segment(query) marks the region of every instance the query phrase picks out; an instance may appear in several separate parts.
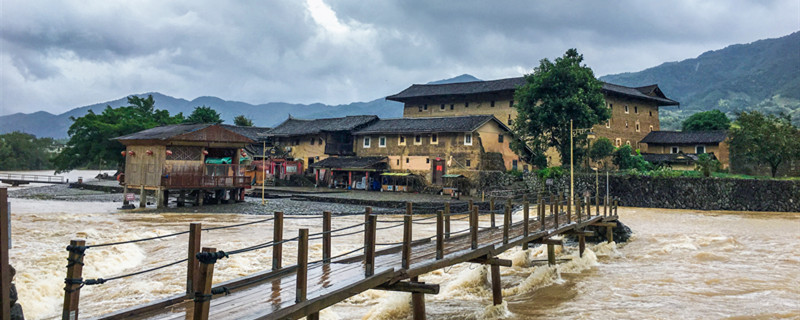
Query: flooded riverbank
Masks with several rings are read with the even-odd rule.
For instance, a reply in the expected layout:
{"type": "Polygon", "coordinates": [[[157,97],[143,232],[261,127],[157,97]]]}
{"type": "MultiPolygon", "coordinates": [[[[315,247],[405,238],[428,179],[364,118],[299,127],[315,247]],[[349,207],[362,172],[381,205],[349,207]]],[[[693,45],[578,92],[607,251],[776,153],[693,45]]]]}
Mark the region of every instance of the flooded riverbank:
{"type": "MultiPolygon", "coordinates": [[[[441,294],[426,296],[429,319],[525,319],[542,317],[566,319],[627,318],[750,318],[800,317],[800,275],[800,214],[728,213],[632,208],[620,208],[620,217],[635,233],[633,240],[624,246],[603,244],[591,246],[584,258],[575,258],[576,248],[567,247],[560,251],[561,258],[573,258],[553,269],[542,264],[545,257],[540,247],[524,251],[515,248],[502,256],[515,261],[513,268],[501,268],[505,303],[492,308],[487,270],[482,265],[462,264],[421,276],[422,281],[441,284],[441,294]]],[[[60,311],[66,255],[63,247],[74,237],[85,237],[88,244],[128,240],[183,231],[194,221],[210,227],[259,220],[265,217],[255,215],[187,213],[116,213],[117,203],[96,203],[11,199],[14,246],[11,252],[11,263],[19,270],[16,279],[25,313],[31,319],[56,318],[60,311]]],[[[83,287],[81,299],[82,316],[87,317],[120,308],[183,292],[185,267],[180,264],[153,273],[109,282],[103,285],[83,287]]],[[[158,240],[112,247],[90,248],[87,252],[84,278],[109,277],[179,260],[185,257],[186,235],[158,240]]],[[[326,319],[401,319],[410,317],[409,294],[368,291],[334,306],[320,314],[326,319]]],[[[269,223],[203,233],[203,245],[229,250],[268,241],[271,235],[269,223]]],[[[266,249],[239,255],[219,261],[215,268],[215,283],[270,268],[271,258],[266,249]]],[[[293,237],[299,228],[310,228],[312,233],[320,231],[320,217],[286,220],[286,237],[293,237]]],[[[361,235],[336,239],[334,254],[359,247],[361,235]]],[[[363,222],[363,216],[334,217],[334,228],[363,222]]],[[[379,241],[396,241],[402,234],[399,228],[379,233],[379,241]]],[[[433,234],[432,226],[415,228],[415,238],[433,234]]],[[[321,255],[321,245],[312,243],[310,252],[312,262],[321,255]]],[[[293,244],[284,249],[287,265],[295,260],[293,244]]],[[[321,211],[331,204],[305,202],[305,206],[321,211]]]]}

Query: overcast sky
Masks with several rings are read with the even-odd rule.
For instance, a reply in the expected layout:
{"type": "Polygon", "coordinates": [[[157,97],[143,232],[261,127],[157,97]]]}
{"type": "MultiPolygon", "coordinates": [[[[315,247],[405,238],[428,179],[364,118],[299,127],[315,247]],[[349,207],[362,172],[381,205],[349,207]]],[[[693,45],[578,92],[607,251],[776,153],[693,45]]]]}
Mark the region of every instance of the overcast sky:
{"type": "Polygon", "coordinates": [[[154,91],[189,100],[205,95],[253,103],[280,102],[337,104],[371,100],[395,93],[414,83],[423,83],[467,73],[482,79],[513,77],[530,72],[540,59],[561,56],[568,48],[577,48],[597,75],[637,71],[669,61],[678,61],[733,44],[783,36],[800,29],[800,0],[642,1],[474,1],[394,0],[380,1],[346,0],[226,1],[131,1],[125,0],[69,1],[0,0],[2,34],[0,115],[43,110],[57,114],[79,106],[117,99],[130,94],[154,91]]]}

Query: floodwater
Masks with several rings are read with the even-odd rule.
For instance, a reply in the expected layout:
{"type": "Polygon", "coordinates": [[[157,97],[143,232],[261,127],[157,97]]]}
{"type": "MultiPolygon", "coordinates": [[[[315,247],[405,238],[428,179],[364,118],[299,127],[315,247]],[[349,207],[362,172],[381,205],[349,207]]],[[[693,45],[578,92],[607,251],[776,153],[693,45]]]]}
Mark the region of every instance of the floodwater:
{"type": "MultiPolygon", "coordinates": [[[[463,264],[423,275],[421,281],[441,284],[441,293],[425,297],[428,319],[523,319],[538,318],[583,319],[800,318],[800,214],[708,212],[635,208],[620,208],[620,219],[634,230],[636,236],[626,245],[604,244],[589,247],[583,258],[576,258],[576,248],[567,247],[557,252],[564,261],[555,268],[542,263],[547,257],[540,248],[510,250],[501,257],[514,260],[513,268],[501,268],[504,300],[503,305],[492,307],[488,268],[479,265],[463,264]]],[[[18,270],[16,281],[25,314],[29,319],[50,319],[59,317],[63,293],[66,259],[65,247],[72,238],[84,238],[90,244],[137,239],[187,230],[190,222],[202,222],[205,228],[259,220],[265,216],[221,214],[186,214],[116,213],[117,203],[91,203],[11,199],[13,245],[10,262],[18,270]]],[[[84,287],[81,292],[81,316],[87,317],[184,292],[185,264],[179,264],[149,274],[111,281],[101,285],[84,287]]],[[[83,278],[110,277],[180,260],[186,257],[186,235],[132,244],[87,249],[83,278]]],[[[323,319],[410,319],[410,294],[370,290],[320,312],[323,319]]],[[[227,251],[269,241],[271,237],[271,223],[203,232],[203,245],[227,251]]],[[[214,283],[269,269],[271,265],[270,249],[236,255],[218,261],[215,266],[214,283]]],[[[286,220],[285,238],[295,237],[298,228],[310,228],[312,233],[320,231],[321,217],[286,220]]],[[[334,239],[334,255],[360,247],[363,234],[334,239]]],[[[401,228],[378,231],[378,242],[395,242],[402,238],[401,228]]],[[[363,216],[340,216],[333,219],[333,229],[363,222],[363,216]]],[[[296,247],[291,243],[284,246],[284,265],[294,264],[296,247]]],[[[310,262],[321,258],[321,245],[314,241],[310,246],[310,262]]],[[[433,226],[414,227],[415,238],[431,236],[433,226]]],[[[463,229],[465,225],[454,224],[453,231],[463,229]]],[[[388,216],[384,220],[400,219],[388,216]]]]}

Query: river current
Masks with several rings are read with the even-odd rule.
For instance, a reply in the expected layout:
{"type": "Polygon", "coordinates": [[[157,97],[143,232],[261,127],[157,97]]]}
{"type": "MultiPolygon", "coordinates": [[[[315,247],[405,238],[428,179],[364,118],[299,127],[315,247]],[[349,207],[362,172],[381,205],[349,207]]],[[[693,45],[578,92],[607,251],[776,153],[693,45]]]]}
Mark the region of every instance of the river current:
{"type": "MultiPolygon", "coordinates": [[[[488,268],[472,264],[463,264],[423,275],[421,281],[441,284],[441,294],[425,296],[428,319],[526,319],[537,318],[582,319],[747,319],[800,318],[800,213],[747,213],[635,208],[619,208],[620,219],[634,231],[633,239],[625,244],[591,244],[583,258],[578,258],[576,247],[558,248],[559,258],[566,259],[556,267],[548,267],[541,248],[509,250],[502,257],[514,260],[514,267],[502,269],[504,305],[492,307],[488,268]]],[[[264,216],[224,214],[181,214],[117,213],[118,203],[48,201],[12,199],[12,224],[13,246],[10,259],[17,272],[16,281],[25,314],[29,319],[51,319],[59,317],[63,292],[66,258],[65,246],[75,237],[85,238],[89,244],[136,239],[187,230],[189,222],[200,222],[209,227],[259,220],[264,216]]],[[[117,309],[184,292],[185,265],[180,264],[143,276],[137,276],[83,288],[81,294],[81,317],[95,316],[117,309]]],[[[84,278],[108,277],[186,258],[186,235],[159,240],[86,250],[84,278]]],[[[410,294],[370,290],[321,312],[322,319],[410,319],[410,294]]],[[[229,250],[267,241],[271,238],[270,225],[255,224],[238,228],[203,233],[203,245],[229,250]]],[[[266,250],[246,253],[218,261],[213,280],[220,282],[268,269],[271,261],[270,252],[266,250]]],[[[293,237],[299,228],[310,228],[312,233],[320,230],[320,217],[286,220],[286,237],[293,237]]],[[[334,254],[358,247],[362,236],[356,235],[349,239],[335,238],[334,254]]],[[[363,222],[363,216],[334,217],[333,229],[363,222]]],[[[395,241],[402,237],[401,227],[380,232],[378,242],[395,241]]],[[[295,247],[290,244],[284,249],[286,264],[293,264],[295,247]]],[[[317,243],[310,247],[310,261],[320,258],[321,246],[317,243]]],[[[416,238],[432,235],[432,228],[414,229],[416,238]]]]}

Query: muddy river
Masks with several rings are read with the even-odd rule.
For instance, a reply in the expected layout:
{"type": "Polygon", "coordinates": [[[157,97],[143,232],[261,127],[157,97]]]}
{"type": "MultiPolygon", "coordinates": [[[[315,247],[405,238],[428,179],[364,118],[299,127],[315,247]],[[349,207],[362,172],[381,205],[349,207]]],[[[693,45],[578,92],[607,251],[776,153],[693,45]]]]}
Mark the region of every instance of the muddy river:
{"type": "MultiPolygon", "coordinates": [[[[493,308],[487,268],[472,264],[463,264],[421,276],[422,281],[441,284],[441,294],[426,297],[428,319],[519,319],[542,318],[576,319],[665,319],[710,318],[745,319],[800,318],[800,214],[709,212],[636,208],[620,208],[620,219],[635,231],[630,243],[590,245],[583,258],[576,258],[576,247],[559,248],[560,258],[569,259],[553,268],[541,262],[547,258],[540,248],[510,250],[502,256],[514,260],[514,267],[502,269],[504,304],[493,308]]],[[[17,270],[16,281],[25,314],[29,319],[50,319],[59,317],[63,293],[66,258],[65,246],[74,238],[85,238],[88,244],[130,240],[187,230],[189,222],[200,222],[209,227],[259,220],[265,216],[225,214],[165,214],[117,212],[118,203],[52,201],[12,199],[13,244],[10,261],[17,270]]],[[[102,285],[83,287],[81,294],[81,313],[83,317],[95,316],[116,309],[183,292],[185,266],[180,264],[148,274],[112,281],[102,285]]],[[[84,278],[108,277],[186,258],[186,235],[139,243],[89,249],[85,259],[84,278]]],[[[367,291],[323,311],[320,316],[325,319],[402,319],[410,317],[410,294],[367,291]]],[[[203,232],[203,245],[230,250],[268,241],[271,237],[271,224],[254,224],[237,228],[203,232]]],[[[220,282],[268,269],[271,263],[270,250],[248,252],[218,261],[213,280],[220,282]]],[[[299,228],[310,228],[312,233],[320,231],[321,217],[286,220],[286,237],[293,237],[299,228]]],[[[358,247],[363,236],[355,235],[349,238],[335,238],[334,254],[358,247]]],[[[401,227],[378,232],[378,242],[398,241],[402,238],[401,227]]],[[[333,219],[334,228],[363,222],[363,216],[340,216],[333,219]]],[[[320,258],[321,244],[311,243],[310,261],[320,258]]],[[[296,260],[291,244],[284,249],[286,265],[296,260]]],[[[415,238],[433,234],[432,227],[415,229],[415,238]]],[[[467,227],[455,224],[453,230],[467,227]]]]}

